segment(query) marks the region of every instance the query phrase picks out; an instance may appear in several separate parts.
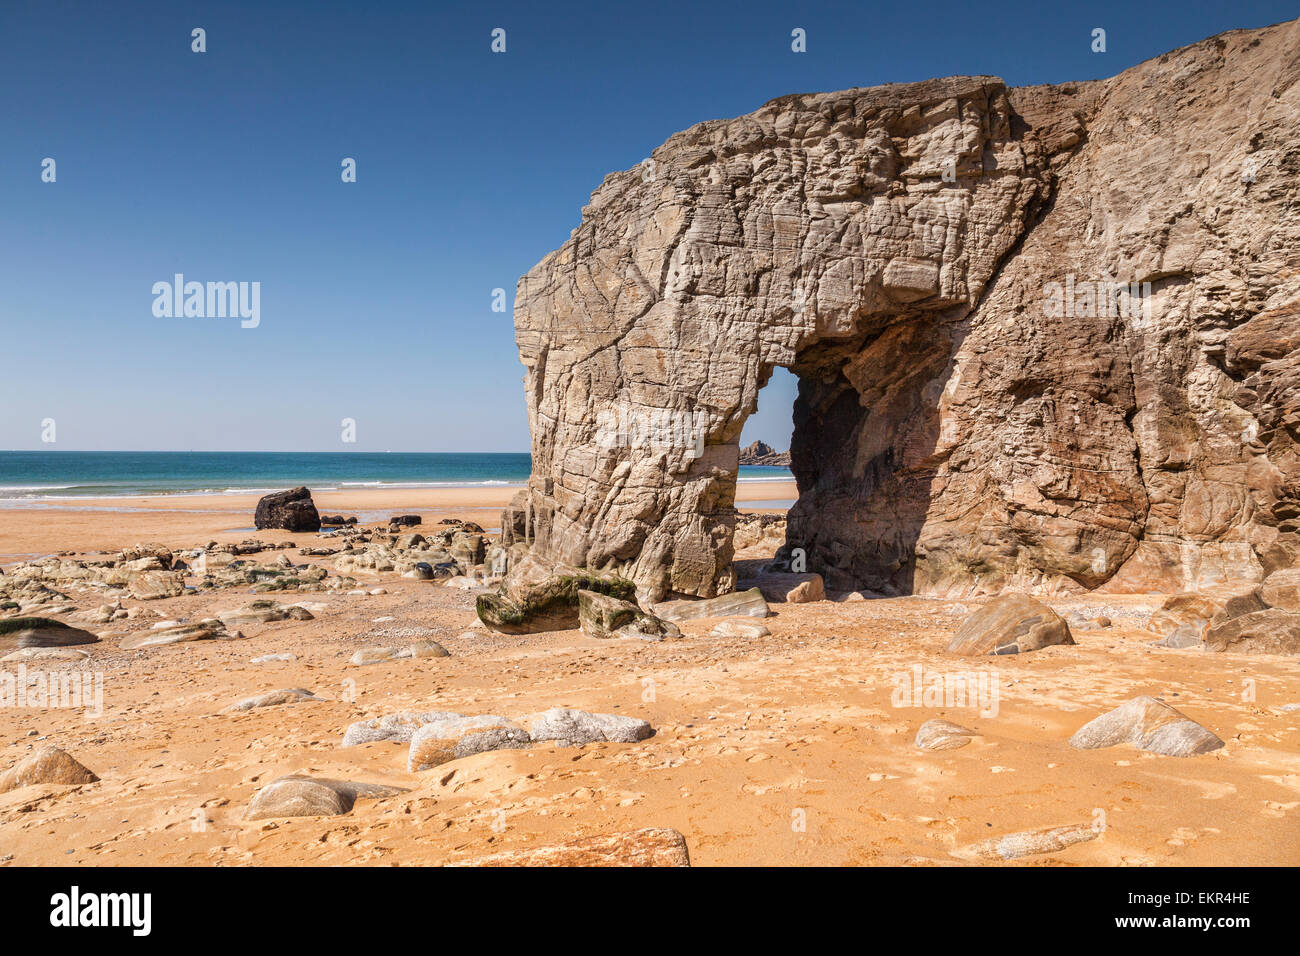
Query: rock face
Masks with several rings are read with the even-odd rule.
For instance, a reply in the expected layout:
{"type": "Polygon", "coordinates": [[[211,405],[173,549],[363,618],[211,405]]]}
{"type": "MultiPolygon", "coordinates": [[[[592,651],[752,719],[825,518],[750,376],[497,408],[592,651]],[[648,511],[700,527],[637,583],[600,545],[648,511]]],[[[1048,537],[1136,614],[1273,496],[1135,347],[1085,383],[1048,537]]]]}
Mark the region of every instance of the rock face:
{"type": "Polygon", "coordinates": [[[949,652],[966,656],[1014,654],[1029,652],[1053,645],[1070,645],[1075,644],[1067,623],[1049,607],[1024,594],[1006,594],[991,601],[963,621],[947,648],[949,652]]]}
{"type": "Polygon", "coordinates": [[[790,368],[800,380],[790,458],[801,496],[789,516],[787,548],[801,548],[830,589],[940,595],[1030,586],[1172,592],[1261,577],[1300,559],[1300,139],[1300,26],[1295,23],[1229,33],[1145,62],[1109,80],[1012,90],[996,77],[964,77],[780,98],[739,119],[705,122],[672,137],[641,166],[606,177],[569,240],[519,280],[514,314],[532,433],[533,475],[503,517],[503,535],[556,562],[625,574],[653,602],[675,595],[711,597],[734,588],[732,534],[740,433],[774,367],[790,368]]]}
{"type": "Polygon", "coordinates": [[[260,529],[281,529],[293,532],[319,532],[321,527],[321,520],[307,487],[301,486],[292,489],[267,495],[259,500],[255,513],[255,528],[260,529]]]}

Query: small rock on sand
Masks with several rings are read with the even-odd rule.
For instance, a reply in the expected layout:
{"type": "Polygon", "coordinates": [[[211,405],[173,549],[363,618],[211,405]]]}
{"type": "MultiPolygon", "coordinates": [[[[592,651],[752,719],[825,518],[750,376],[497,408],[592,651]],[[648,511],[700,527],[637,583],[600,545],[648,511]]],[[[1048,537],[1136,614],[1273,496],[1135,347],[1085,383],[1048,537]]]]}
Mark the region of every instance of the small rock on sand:
{"type": "Polygon", "coordinates": [[[302,701],[318,702],[324,699],[316,696],[310,691],[300,688],[287,688],[275,690],[247,698],[225,708],[225,712],[242,712],[262,707],[272,706],[295,703],[302,701]]]}
{"type": "Polygon", "coordinates": [[[348,727],[342,743],[344,747],[379,741],[389,741],[408,744],[415,733],[423,725],[437,721],[463,717],[464,715],[453,712],[417,712],[403,711],[376,718],[355,722],[348,727]]]}

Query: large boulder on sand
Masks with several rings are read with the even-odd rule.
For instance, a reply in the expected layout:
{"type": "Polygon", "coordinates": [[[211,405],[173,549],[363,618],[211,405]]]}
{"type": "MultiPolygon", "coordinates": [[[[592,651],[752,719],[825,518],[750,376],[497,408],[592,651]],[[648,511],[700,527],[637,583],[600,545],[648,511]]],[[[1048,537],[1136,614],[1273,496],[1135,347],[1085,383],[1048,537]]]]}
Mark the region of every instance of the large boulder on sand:
{"type": "Polygon", "coordinates": [[[1007,594],[993,600],[964,620],[947,648],[948,652],[968,656],[1016,654],[1037,650],[1051,645],[1071,645],[1075,643],[1066,622],[1049,607],[1025,594],[1007,594]]]}
{"type": "Polygon", "coordinates": [[[257,505],[254,520],[256,529],[280,529],[295,532],[318,532],[321,527],[321,519],[308,489],[302,485],[292,489],[267,495],[260,499],[257,505]]]}
{"type": "Polygon", "coordinates": [[[580,590],[578,594],[578,609],[579,625],[584,634],[600,639],[630,636],[633,632],[640,637],[675,637],[681,634],[676,625],[645,612],[635,603],[590,590],[580,590]]]}

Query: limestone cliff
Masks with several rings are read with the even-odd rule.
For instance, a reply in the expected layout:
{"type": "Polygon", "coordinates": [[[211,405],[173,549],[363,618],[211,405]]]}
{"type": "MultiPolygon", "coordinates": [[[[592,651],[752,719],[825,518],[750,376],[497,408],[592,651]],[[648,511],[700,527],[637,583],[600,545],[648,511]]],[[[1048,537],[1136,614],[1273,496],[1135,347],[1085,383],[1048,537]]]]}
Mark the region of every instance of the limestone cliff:
{"type": "Polygon", "coordinates": [[[1261,30],[1230,32],[1144,63],[1106,81],[1009,90],[997,77],[966,77],[780,98],[739,119],[705,122],[670,138],[643,166],[606,177],[569,240],[519,281],[514,313],[532,431],[533,476],[504,519],[505,535],[550,559],[628,574],[648,596],[712,595],[732,589],[733,506],[741,429],[776,365],[799,376],[791,457],[801,497],[790,515],[786,549],[801,548],[831,587],[953,594],[1013,587],[1178,590],[1260,575],[1299,558],[1300,457],[1300,21],[1261,30]]]}

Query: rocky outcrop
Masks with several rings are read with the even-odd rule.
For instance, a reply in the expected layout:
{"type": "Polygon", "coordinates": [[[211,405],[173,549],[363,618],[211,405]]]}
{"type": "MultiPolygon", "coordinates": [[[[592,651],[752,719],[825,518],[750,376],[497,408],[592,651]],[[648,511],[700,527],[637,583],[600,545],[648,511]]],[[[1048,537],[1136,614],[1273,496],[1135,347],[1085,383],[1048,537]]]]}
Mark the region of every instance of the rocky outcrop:
{"type": "Polygon", "coordinates": [[[302,485],[286,491],[273,493],[261,498],[256,507],[254,522],[257,529],[281,529],[293,532],[319,532],[321,527],[321,519],[308,489],[302,485]]]}
{"type": "Polygon", "coordinates": [[[778,452],[771,446],[761,441],[756,441],[741,449],[739,455],[739,465],[779,467],[790,468],[790,452],[778,452]]]}
{"type": "Polygon", "coordinates": [[[740,119],[705,122],[672,137],[640,167],[606,177],[569,240],[519,281],[514,314],[532,433],[532,477],[502,519],[506,542],[524,542],[551,561],[624,574],[649,598],[719,595],[735,587],[732,536],[740,434],[774,368],[787,367],[800,379],[790,459],[800,496],[790,515],[786,541],[833,590],[942,594],[1031,588],[1187,591],[1263,575],[1300,562],[1300,356],[1296,331],[1300,293],[1300,30],[1297,23],[1225,34],[1143,63],[1107,81],[1014,89],[988,75],[783,97],[740,119]]]}

